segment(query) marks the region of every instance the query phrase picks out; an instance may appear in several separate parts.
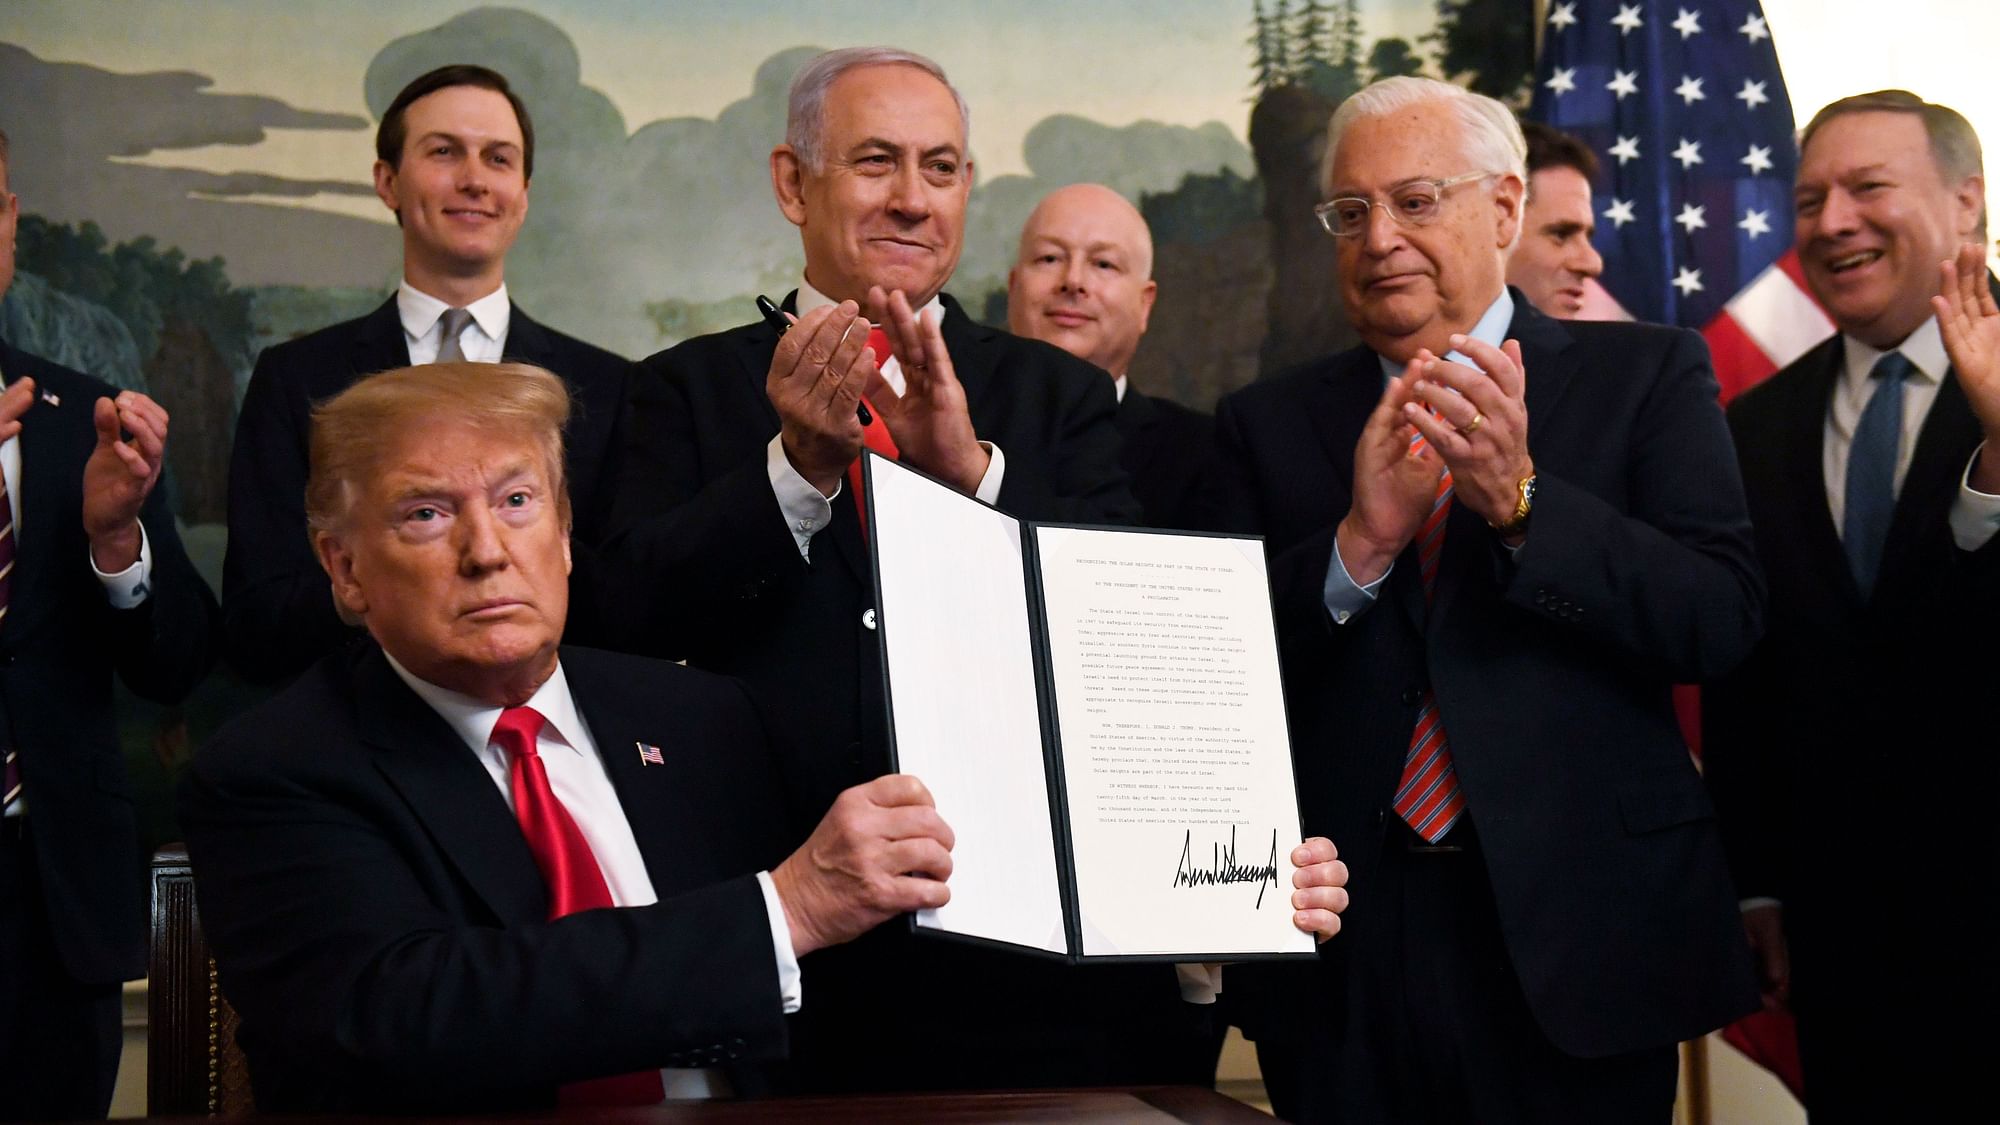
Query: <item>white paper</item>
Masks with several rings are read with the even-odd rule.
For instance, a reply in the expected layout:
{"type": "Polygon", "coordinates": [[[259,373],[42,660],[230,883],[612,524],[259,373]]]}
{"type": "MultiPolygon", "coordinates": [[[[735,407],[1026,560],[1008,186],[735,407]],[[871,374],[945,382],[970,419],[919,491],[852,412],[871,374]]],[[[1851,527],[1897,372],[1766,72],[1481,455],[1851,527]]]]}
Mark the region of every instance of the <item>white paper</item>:
{"type": "Polygon", "coordinates": [[[1299,819],[1263,553],[1256,540],[1144,532],[1037,527],[1037,542],[1085,954],[1233,955],[1312,951],[1313,939],[1292,926],[1290,853],[1299,841],[1299,819]]]}
{"type": "Polygon", "coordinates": [[[924,781],[955,835],[949,904],[918,915],[919,926],[1067,953],[1036,686],[1019,521],[885,459],[870,458],[871,537],[880,578],[879,628],[883,629],[898,766],[924,781]]]}

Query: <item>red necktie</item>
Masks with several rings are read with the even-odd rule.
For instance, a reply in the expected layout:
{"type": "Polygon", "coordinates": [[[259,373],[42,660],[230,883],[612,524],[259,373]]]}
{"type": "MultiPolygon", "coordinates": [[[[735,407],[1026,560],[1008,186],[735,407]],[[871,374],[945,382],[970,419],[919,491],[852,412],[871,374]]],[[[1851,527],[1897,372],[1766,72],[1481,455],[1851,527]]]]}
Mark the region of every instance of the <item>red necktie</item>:
{"type": "MultiPolygon", "coordinates": [[[[1465,805],[1432,688],[1425,689],[1393,804],[1395,811],[1425,840],[1433,844],[1442,838],[1464,813],[1465,805]]],[[[1453,483],[1448,468],[1441,474],[1432,508],[1417,538],[1421,576],[1427,607],[1432,599],[1446,522],[1452,505],[1453,483]]],[[[1424,440],[1419,434],[1411,444],[1419,450],[1424,440]]]]}
{"type": "MultiPolygon", "coordinates": [[[[516,815],[527,844],[548,885],[551,920],[581,911],[614,907],[614,900],[588,842],[569,813],[553,793],[544,764],[536,748],[536,740],[545,723],[544,715],[526,706],[504,709],[491,737],[510,755],[509,783],[516,815]]],[[[659,1070],[648,1070],[567,1084],[558,1091],[561,1105],[636,1105],[661,1103],[665,1093],[659,1070]]]]}
{"type": "MultiPolygon", "coordinates": [[[[864,425],[864,445],[885,457],[897,460],[899,453],[894,441],[880,415],[864,397],[863,404],[867,409],[869,421],[864,425]]],[[[858,456],[848,469],[848,481],[865,536],[867,528],[867,508],[864,494],[862,460],[858,456]]],[[[867,342],[879,365],[887,363],[892,353],[885,332],[878,327],[870,330],[867,342]]]]}

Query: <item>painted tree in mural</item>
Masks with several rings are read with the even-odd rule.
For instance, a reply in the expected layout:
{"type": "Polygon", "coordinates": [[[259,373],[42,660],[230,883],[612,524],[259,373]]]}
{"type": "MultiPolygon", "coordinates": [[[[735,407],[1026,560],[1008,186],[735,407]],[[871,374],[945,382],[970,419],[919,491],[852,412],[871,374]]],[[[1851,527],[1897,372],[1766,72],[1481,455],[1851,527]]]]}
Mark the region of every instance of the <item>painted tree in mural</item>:
{"type": "Polygon", "coordinates": [[[116,338],[129,358],[125,364],[89,365],[96,374],[119,385],[142,389],[173,406],[174,441],[169,443],[169,467],[178,513],[190,523],[221,522],[226,501],[227,457],[234,410],[237,370],[246,370],[253,351],[250,292],[232,286],[220,257],[189,261],[178,248],[161,248],[150,235],[112,246],[96,223],[59,224],[28,214],[19,220],[17,267],[47,285],[28,291],[39,295],[50,339],[22,341],[30,350],[62,357],[61,340],[83,333],[116,338]]]}
{"type": "Polygon", "coordinates": [[[1527,87],[1533,71],[1534,0],[1437,0],[1438,25],[1424,40],[1438,48],[1439,68],[1447,78],[1466,83],[1472,90],[1525,106],[1527,87]]]}

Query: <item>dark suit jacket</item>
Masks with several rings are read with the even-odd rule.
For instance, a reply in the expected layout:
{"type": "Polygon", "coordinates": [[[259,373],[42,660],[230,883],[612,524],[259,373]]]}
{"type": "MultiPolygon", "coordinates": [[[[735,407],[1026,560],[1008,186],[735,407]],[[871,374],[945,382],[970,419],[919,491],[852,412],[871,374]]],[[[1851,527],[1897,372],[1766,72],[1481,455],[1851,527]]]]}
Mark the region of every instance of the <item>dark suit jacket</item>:
{"type": "Polygon", "coordinates": [[[779,859],[781,815],[771,803],[764,730],[738,684],[667,664],[570,647],[562,651],[566,676],[623,804],[660,902],[647,907],[590,911],[547,922],[547,887],[499,790],[459,736],[397,676],[371,643],[327,657],[282,694],[227,726],[198,755],[179,796],[203,919],[226,993],[237,1008],[260,1111],[454,1111],[516,1109],[552,1103],[558,1083],[657,1066],[711,1065],[783,1054],[785,1034],[767,914],[753,873],[779,859]],[[665,766],[641,765],[634,743],[661,747],[665,766]]]}
{"type": "Polygon", "coordinates": [[[1694,1038],[1756,1005],[1746,950],[1710,804],[1675,725],[1669,685],[1723,673],[1746,654],[1758,633],[1764,599],[1744,504],[1705,349],[1695,334],[1646,326],[1558,322],[1537,313],[1517,291],[1510,334],[1524,351],[1531,451],[1539,477],[1532,529],[1514,558],[1476,513],[1458,504],[1449,515],[1433,603],[1427,614],[1414,546],[1403,552],[1372,608],[1340,625],[1324,610],[1322,590],[1337,525],[1350,508],[1354,444],[1385,383],[1376,354],[1358,347],[1231,395],[1217,411],[1223,512],[1267,537],[1306,831],[1334,838],[1351,870],[1352,905],[1333,949],[1363,948],[1375,917],[1371,891],[1405,754],[1424,688],[1433,687],[1492,885],[1507,951],[1537,1022],[1563,1052],[1591,1058],[1694,1038]]]}
{"type": "Polygon", "coordinates": [[[1213,419],[1172,400],[1145,395],[1129,382],[1115,418],[1124,445],[1121,463],[1131,479],[1131,488],[1143,511],[1144,524],[1155,528],[1194,528],[1197,495],[1212,464],[1215,446],[1213,419]]]}
{"type": "MultiPolygon", "coordinates": [[[[744,678],[793,751],[781,768],[803,814],[816,820],[840,790],[888,770],[880,650],[872,619],[873,591],[867,552],[850,495],[835,498],[832,525],[813,539],[810,565],[802,560],[766,476],[766,449],[780,422],[765,393],[765,376],[778,336],[762,323],[696,339],[642,362],[633,377],[613,535],[602,561],[626,574],[610,588],[636,631],[624,643],[744,678]]],[[[806,959],[807,1000],[793,1030],[795,1090],[1073,1084],[1124,1076],[1109,1060],[1180,1014],[1177,985],[1166,965],[1069,968],[930,940],[914,940],[897,921],[853,944],[806,959]]],[[[1028,518],[1131,523],[1139,516],[1120,470],[1112,384],[1101,371],[1056,348],[974,324],[949,297],[942,329],[978,435],[1006,452],[1000,508],[1028,518]]]]}
{"type": "MultiPolygon", "coordinates": [[[[223,601],[229,658],[243,676],[257,682],[283,682],[360,633],[338,620],[328,580],[313,553],[305,530],[304,491],[309,469],[310,412],[314,405],[343,391],[364,375],[410,365],[394,297],[368,315],[266,349],[259,359],[240,408],[231,463],[223,601]]],[[[563,377],[572,395],[572,415],[565,434],[567,483],[573,502],[576,544],[583,549],[595,543],[603,525],[609,490],[600,485],[602,467],[623,395],[628,360],[540,325],[514,305],[504,348],[505,358],[544,367],[563,377]]],[[[587,559],[579,557],[579,571],[587,573],[587,559]]]]}
{"type": "MultiPolygon", "coordinates": [[[[1971,553],[1957,548],[1947,513],[1981,433],[1955,374],[1947,376],[1924,422],[1894,512],[1874,596],[1864,599],[1853,580],[1827,504],[1822,459],[1825,419],[1844,353],[1837,335],[1734,402],[1729,413],[1761,554],[1771,582],[1770,629],[1736,675],[1705,691],[1705,756],[1740,892],[1783,899],[1799,1005],[1811,1007],[1815,986],[1827,988],[1819,1018],[1875,1019],[1880,1013],[1854,995],[1855,985],[1880,983],[1902,1018],[1928,1004],[1955,1010],[1965,997],[1994,995],[2000,983],[1990,955],[1996,934],[1989,899],[2000,882],[2000,857],[1982,801],[2000,779],[1989,707],[1996,664],[1990,641],[2000,634],[2000,536],[1971,553]],[[1855,918],[1855,888],[1866,888],[1864,919],[1855,918]]],[[[1919,1036],[1912,1049],[1928,1051],[1932,1041],[1919,1036]]]]}
{"type": "Polygon", "coordinates": [[[215,600],[182,549],[164,486],[155,488],[140,512],[152,555],[151,593],[143,603],[129,610],[113,609],[91,568],[82,520],[82,471],[95,446],[94,402],[117,394],[116,388],[0,343],[0,370],[10,382],[26,376],[61,402],[37,401],[23,417],[19,439],[22,464],[21,517],[8,611],[0,635],[0,735],[16,746],[48,916],[66,969],[79,981],[107,984],[144,975],[146,959],[144,868],[112,703],[113,672],[140,696],[167,704],[179,701],[214,664],[219,630],[215,600]]]}

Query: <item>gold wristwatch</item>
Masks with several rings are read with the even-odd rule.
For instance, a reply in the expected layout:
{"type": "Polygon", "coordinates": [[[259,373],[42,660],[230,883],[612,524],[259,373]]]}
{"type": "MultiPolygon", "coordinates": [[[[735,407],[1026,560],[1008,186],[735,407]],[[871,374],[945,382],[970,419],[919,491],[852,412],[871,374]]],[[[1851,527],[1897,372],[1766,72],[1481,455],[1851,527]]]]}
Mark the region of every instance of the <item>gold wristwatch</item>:
{"type": "Polygon", "coordinates": [[[1536,475],[1532,472],[1517,481],[1518,497],[1517,504],[1511,517],[1503,523],[1489,524],[1496,532],[1503,536],[1511,536],[1525,532],[1530,520],[1532,505],[1536,490],[1536,475]]]}

